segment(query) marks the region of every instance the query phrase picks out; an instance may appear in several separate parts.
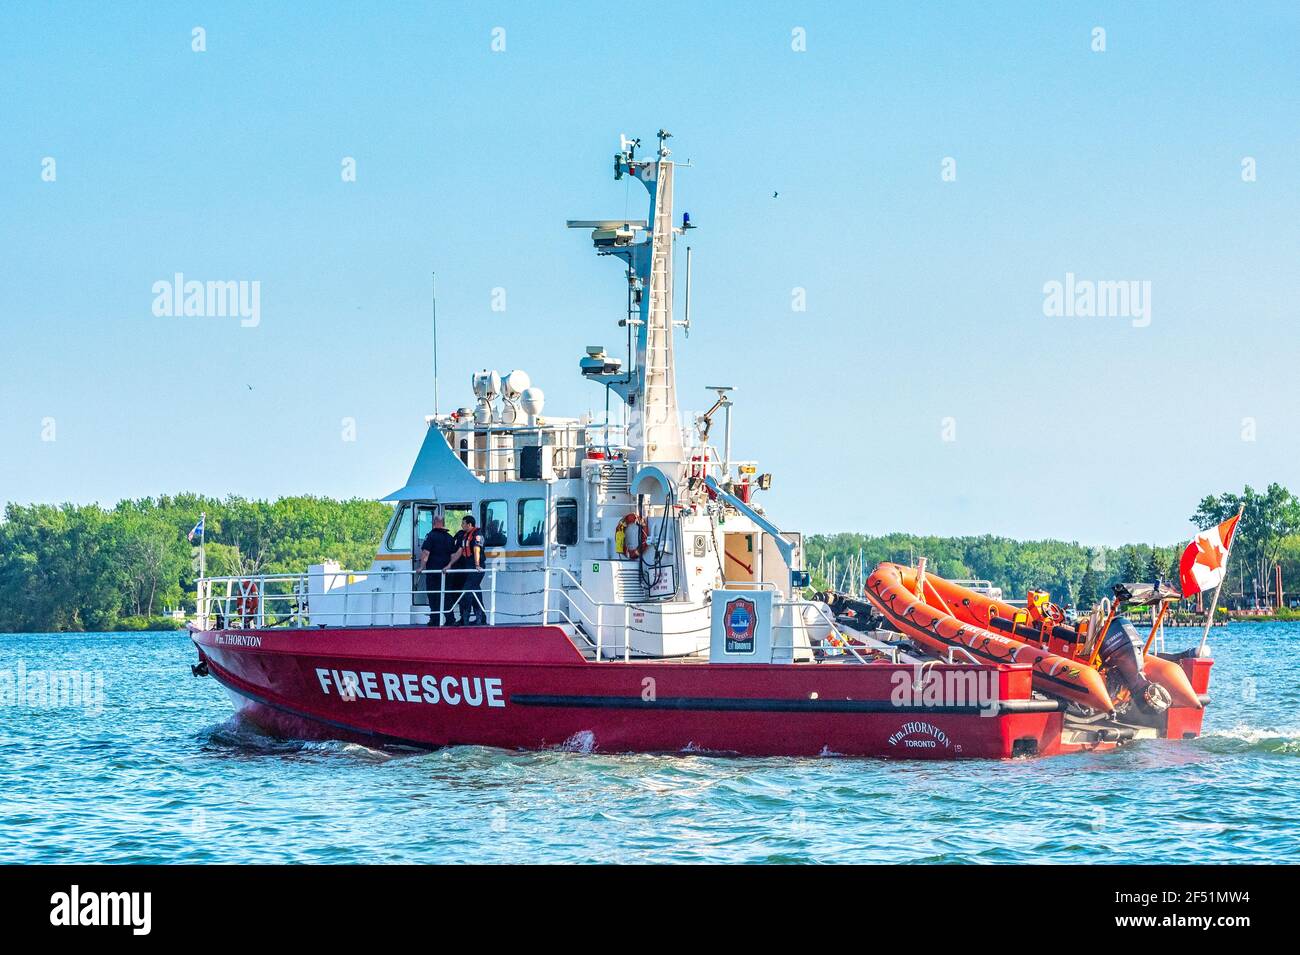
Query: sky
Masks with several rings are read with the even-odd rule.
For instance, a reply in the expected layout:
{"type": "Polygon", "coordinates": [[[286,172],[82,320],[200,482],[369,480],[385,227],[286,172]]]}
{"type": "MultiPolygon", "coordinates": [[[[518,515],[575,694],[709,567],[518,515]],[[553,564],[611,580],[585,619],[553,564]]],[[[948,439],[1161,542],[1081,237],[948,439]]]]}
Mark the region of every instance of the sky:
{"type": "Polygon", "coordinates": [[[704,411],[712,384],[734,385],[734,452],[775,475],[764,507],[787,530],[1003,535],[1109,544],[1179,540],[1201,496],[1275,481],[1300,486],[1300,8],[1294,4],[1090,3],[471,4],[4,4],[0,9],[0,502],[106,502],[185,490],[266,498],[295,493],[379,497],[403,485],[433,407],[431,274],[436,271],[441,410],[470,403],[471,372],[525,368],[555,415],[600,411],[604,393],[577,373],[586,344],[619,345],[623,278],[565,219],[644,216],[644,189],[611,176],[619,136],[672,131],[678,207],[693,219],[692,334],[677,341],[679,403],[704,411]],[[258,319],[155,315],[155,284],[180,274],[201,281],[259,282],[258,319]],[[1145,308],[1088,316],[1052,308],[1047,290],[1077,282],[1131,282],[1145,308]]]}

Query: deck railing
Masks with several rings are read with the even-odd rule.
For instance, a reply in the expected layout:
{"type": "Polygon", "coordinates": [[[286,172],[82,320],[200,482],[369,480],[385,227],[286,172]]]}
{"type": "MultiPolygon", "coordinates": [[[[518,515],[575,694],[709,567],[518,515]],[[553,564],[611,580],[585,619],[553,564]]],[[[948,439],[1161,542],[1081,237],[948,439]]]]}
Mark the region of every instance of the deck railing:
{"type": "MultiPolygon", "coordinates": [[[[596,660],[633,659],[633,634],[666,635],[692,644],[683,656],[707,655],[711,642],[711,602],[650,601],[638,603],[596,600],[567,567],[507,568],[488,564],[479,587],[467,589],[462,571],[416,571],[412,569],[353,571],[329,568],[297,574],[267,574],[202,578],[198,585],[199,628],[244,629],[390,626],[444,614],[444,623],[460,602],[471,600],[488,625],[560,625],[591,650],[596,660]],[[692,627],[655,630],[643,625],[652,614],[697,614],[701,622],[692,627]],[[379,584],[363,591],[355,586],[368,580],[379,584]]],[[[875,641],[863,648],[861,638],[843,633],[825,605],[800,598],[781,599],[778,593],[773,600],[773,655],[782,659],[839,657],[866,664],[866,655],[884,655],[897,662],[897,651],[875,641]],[[828,639],[810,637],[809,609],[818,624],[825,629],[828,639]]]]}
{"type": "Polygon", "coordinates": [[[198,583],[197,617],[201,629],[222,625],[240,629],[261,629],[270,627],[349,626],[391,625],[393,616],[421,616],[456,606],[462,599],[482,601],[481,609],[489,625],[494,624],[497,568],[486,567],[481,588],[466,589],[463,571],[418,571],[411,569],[353,571],[326,567],[318,574],[312,572],[291,574],[263,574],[201,578],[198,583]],[[392,579],[407,586],[377,587],[358,592],[353,585],[374,579],[384,583],[392,579]],[[318,578],[323,589],[313,591],[313,578],[318,578]],[[416,577],[433,586],[416,586],[416,577]],[[442,602],[443,595],[453,598],[450,605],[442,602]]]}
{"type": "MultiPolygon", "coordinates": [[[[551,456],[552,468],[556,474],[580,468],[583,459],[596,459],[613,463],[625,462],[632,448],[628,443],[626,426],[595,422],[584,425],[572,423],[540,426],[477,425],[460,428],[439,425],[451,449],[475,476],[487,483],[520,480],[521,451],[530,447],[541,448],[541,453],[551,456]]],[[[738,459],[726,461],[713,445],[685,442],[682,460],[655,461],[656,466],[680,468],[685,475],[699,478],[712,477],[722,483],[729,478],[728,469],[747,467],[756,472],[757,462],[738,459]]]]}

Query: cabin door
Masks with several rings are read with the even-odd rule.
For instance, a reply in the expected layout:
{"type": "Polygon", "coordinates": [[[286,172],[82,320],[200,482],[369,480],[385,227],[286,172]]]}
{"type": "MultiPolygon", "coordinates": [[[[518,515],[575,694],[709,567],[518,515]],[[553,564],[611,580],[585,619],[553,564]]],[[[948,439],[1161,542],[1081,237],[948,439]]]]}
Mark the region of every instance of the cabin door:
{"type": "Polygon", "coordinates": [[[414,519],[412,523],[412,567],[413,571],[412,604],[420,606],[429,606],[429,595],[425,588],[424,575],[419,572],[421,546],[425,538],[432,530],[434,517],[438,512],[438,505],[422,503],[414,505],[414,519]]]}
{"type": "Polygon", "coordinates": [[[726,533],[724,551],[724,582],[728,584],[737,583],[751,583],[759,579],[759,554],[756,539],[757,535],[753,533],[726,533]]]}

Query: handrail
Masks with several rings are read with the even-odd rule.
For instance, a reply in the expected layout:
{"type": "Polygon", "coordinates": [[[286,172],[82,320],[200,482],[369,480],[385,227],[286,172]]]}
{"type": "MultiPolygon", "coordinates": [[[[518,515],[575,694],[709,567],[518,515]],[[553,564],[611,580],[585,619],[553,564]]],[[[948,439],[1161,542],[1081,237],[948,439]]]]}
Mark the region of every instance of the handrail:
{"type": "Polygon", "coordinates": [[[947,655],[948,659],[947,662],[951,664],[955,664],[954,653],[959,652],[970,660],[970,662],[978,665],[981,663],[971,652],[964,647],[953,646],[949,646],[947,655]]]}
{"type": "Polygon", "coordinates": [[[843,638],[833,618],[829,614],[829,609],[822,603],[815,601],[806,601],[801,599],[775,603],[779,606],[812,606],[823,620],[829,624],[832,633],[841,641],[843,648],[848,650],[857,661],[865,665],[867,661],[861,656],[849,641],[843,638]]]}
{"type": "MultiPolygon", "coordinates": [[[[649,602],[635,604],[595,599],[570,568],[562,566],[516,567],[487,563],[479,587],[447,587],[449,577],[465,571],[382,567],[362,572],[329,567],[317,571],[202,577],[198,582],[198,617],[204,630],[216,619],[221,625],[252,629],[321,626],[369,626],[391,624],[397,619],[452,614],[466,595],[476,595],[489,625],[496,625],[501,617],[538,620],[542,625],[558,622],[582,633],[599,660],[604,659],[611,632],[622,631],[622,640],[612,645],[625,661],[631,659],[632,634],[662,632],[634,625],[633,611],[658,615],[697,614],[703,618],[701,625],[670,631],[675,637],[696,638],[693,653],[707,652],[711,630],[711,596],[699,603],[649,602]],[[512,576],[541,573],[541,588],[530,590],[505,590],[501,584],[512,576]],[[501,598],[538,598],[533,609],[500,607],[501,598]]],[[[799,598],[772,601],[774,609],[785,611],[772,622],[774,634],[791,633],[788,641],[775,636],[773,649],[796,654],[801,648],[815,649],[809,635],[801,644],[799,634],[809,634],[806,608],[813,607],[817,619],[837,638],[837,645],[859,663],[869,662],[843,633],[824,605],[799,598]]],[[[887,653],[897,663],[897,649],[872,641],[872,651],[887,653]]]]}
{"type": "Polygon", "coordinates": [[[479,603],[490,625],[494,623],[497,588],[495,578],[501,569],[488,565],[483,571],[485,580],[492,579],[491,587],[449,589],[445,586],[448,576],[467,573],[462,570],[379,569],[362,572],[339,569],[325,569],[318,576],[334,580],[343,579],[347,582],[315,594],[311,593],[312,572],[285,574],[254,574],[200,578],[198,582],[198,618],[206,628],[214,603],[220,608],[219,615],[224,620],[238,619],[242,627],[265,628],[276,604],[288,604],[281,617],[304,627],[308,618],[341,618],[346,626],[349,617],[361,614],[373,618],[441,613],[450,614],[466,595],[491,593],[493,599],[487,604],[479,603]],[[380,594],[393,598],[423,596],[427,600],[436,595],[457,595],[457,600],[447,609],[412,600],[405,610],[391,602],[387,609],[356,610],[348,606],[349,599],[380,594]],[[352,587],[369,579],[416,575],[441,577],[442,586],[401,589],[374,588],[359,596],[352,587]],[[342,610],[313,610],[310,605],[312,597],[331,597],[336,590],[343,603],[342,610]],[[225,594],[212,594],[214,584],[225,585],[225,594]]]}
{"type": "MultiPolygon", "coordinates": [[[[470,418],[458,422],[443,418],[434,422],[454,454],[461,457],[467,467],[490,484],[505,479],[517,480],[518,462],[513,457],[520,447],[531,446],[546,448],[565,457],[562,467],[577,467],[596,452],[614,452],[625,456],[605,459],[613,462],[624,461],[633,447],[628,441],[629,426],[606,421],[562,421],[549,424],[506,424],[501,422],[479,423],[470,418]],[[535,439],[535,443],[519,444],[512,439],[519,438],[535,439]],[[509,444],[499,446],[495,439],[508,438],[509,444]],[[462,441],[469,442],[467,447],[459,447],[462,441]],[[482,446],[474,439],[482,439],[482,446]]],[[[683,460],[659,461],[655,464],[692,468],[701,476],[716,475],[727,479],[729,468],[758,463],[744,460],[724,461],[713,446],[706,443],[685,446],[683,460]]]]}

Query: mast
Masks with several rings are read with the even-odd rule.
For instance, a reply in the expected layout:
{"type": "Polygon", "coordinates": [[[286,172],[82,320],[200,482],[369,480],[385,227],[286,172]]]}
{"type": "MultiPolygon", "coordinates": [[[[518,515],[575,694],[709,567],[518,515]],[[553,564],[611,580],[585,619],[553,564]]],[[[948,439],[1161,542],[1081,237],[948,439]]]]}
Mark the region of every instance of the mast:
{"type": "Polygon", "coordinates": [[[672,135],[661,128],[656,160],[640,160],[634,154],[641,141],[623,138],[621,151],[614,156],[615,180],[631,174],[649,193],[649,214],[646,220],[569,220],[570,228],[590,228],[597,254],[617,256],[627,263],[630,306],[626,323],[635,327],[627,370],[618,359],[608,358],[598,346],[588,347],[588,357],[582,361],[583,375],[603,383],[625,400],[628,411],[628,440],[630,459],[637,462],[681,463],[684,454],[675,383],[673,301],[673,244],[677,233],[691,227],[686,216],[680,229],[673,227],[673,189],[675,165],[665,142],[672,135]]]}

